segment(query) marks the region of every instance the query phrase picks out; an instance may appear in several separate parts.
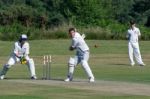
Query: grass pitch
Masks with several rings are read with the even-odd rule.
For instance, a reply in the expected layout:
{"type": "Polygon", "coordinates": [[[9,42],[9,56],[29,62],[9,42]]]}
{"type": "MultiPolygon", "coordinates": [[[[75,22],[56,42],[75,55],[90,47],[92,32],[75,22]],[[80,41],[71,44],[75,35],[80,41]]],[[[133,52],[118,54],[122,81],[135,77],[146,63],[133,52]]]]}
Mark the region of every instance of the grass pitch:
{"type": "MultiPolygon", "coordinates": [[[[91,54],[90,58],[89,63],[94,74],[96,79],[96,83],[88,83],[88,79],[80,65],[76,68],[74,76],[74,82],[68,83],[63,82],[62,80],[65,79],[67,72],[67,64],[69,57],[74,55],[76,53],[68,51],[68,48],[70,44],[70,40],[36,40],[34,41],[30,41],[31,51],[30,55],[34,60],[36,65],[36,69],[37,75],[39,80],[33,81],[29,79],[29,73],[27,67],[28,66],[17,64],[11,68],[7,75],[6,74],[7,79],[0,81],[0,99],[142,99],[149,99],[150,93],[150,84],[149,86],[150,80],[150,70],[149,63],[150,55],[149,48],[150,50],[149,41],[141,41],[140,43],[141,53],[144,61],[147,65],[145,67],[141,67],[137,65],[130,67],[127,52],[127,41],[118,41],[88,40],[87,42],[90,48],[90,52],[91,54]],[[42,76],[43,56],[48,54],[52,55],[51,76],[52,80],[41,80],[42,76]]],[[[0,41],[0,62],[1,66],[6,63],[9,57],[14,42],[0,41]]]]}

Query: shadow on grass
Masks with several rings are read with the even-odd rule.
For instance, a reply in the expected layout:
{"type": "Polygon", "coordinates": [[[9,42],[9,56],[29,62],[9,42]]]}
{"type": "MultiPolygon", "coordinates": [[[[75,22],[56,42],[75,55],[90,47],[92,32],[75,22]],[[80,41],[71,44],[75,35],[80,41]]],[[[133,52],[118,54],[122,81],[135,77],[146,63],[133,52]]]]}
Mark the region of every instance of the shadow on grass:
{"type": "Polygon", "coordinates": [[[115,64],[109,64],[112,65],[122,66],[126,66],[129,67],[130,65],[129,64],[117,63],[115,64]]]}

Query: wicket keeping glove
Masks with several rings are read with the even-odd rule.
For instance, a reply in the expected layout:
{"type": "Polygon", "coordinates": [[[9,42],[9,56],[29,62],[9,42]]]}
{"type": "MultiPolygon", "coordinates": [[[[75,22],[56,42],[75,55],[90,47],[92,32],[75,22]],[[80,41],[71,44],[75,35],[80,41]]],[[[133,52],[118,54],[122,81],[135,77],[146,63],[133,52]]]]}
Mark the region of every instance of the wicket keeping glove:
{"type": "Polygon", "coordinates": [[[21,65],[22,64],[26,64],[27,63],[27,59],[26,61],[25,57],[21,57],[20,60],[21,65]]]}

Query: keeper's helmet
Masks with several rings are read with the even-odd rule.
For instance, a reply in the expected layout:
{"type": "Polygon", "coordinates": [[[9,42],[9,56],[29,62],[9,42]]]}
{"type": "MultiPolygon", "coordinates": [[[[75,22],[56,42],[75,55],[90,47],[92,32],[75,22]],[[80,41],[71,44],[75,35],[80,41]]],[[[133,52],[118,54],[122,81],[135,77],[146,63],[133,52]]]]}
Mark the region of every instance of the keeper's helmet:
{"type": "Polygon", "coordinates": [[[27,39],[27,35],[26,34],[22,34],[19,39],[20,43],[22,41],[26,41],[27,39]]]}

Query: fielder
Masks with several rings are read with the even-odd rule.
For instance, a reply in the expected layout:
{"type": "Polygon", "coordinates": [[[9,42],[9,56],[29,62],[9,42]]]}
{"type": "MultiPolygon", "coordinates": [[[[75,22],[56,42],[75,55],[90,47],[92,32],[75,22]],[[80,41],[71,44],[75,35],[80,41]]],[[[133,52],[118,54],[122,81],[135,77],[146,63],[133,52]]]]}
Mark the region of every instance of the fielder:
{"type": "Polygon", "coordinates": [[[139,47],[138,38],[139,36],[140,38],[141,34],[139,28],[138,29],[135,25],[135,22],[134,21],[130,21],[130,30],[129,28],[127,32],[128,44],[128,50],[129,58],[131,66],[134,66],[135,64],[133,57],[134,56],[137,62],[140,66],[145,66],[144,62],[142,60],[139,47]]]}
{"type": "Polygon", "coordinates": [[[85,35],[81,36],[78,32],[77,33],[75,28],[70,28],[69,30],[69,34],[72,39],[72,43],[69,49],[71,51],[76,50],[76,56],[73,58],[71,57],[68,64],[68,74],[66,79],[64,80],[67,82],[71,81],[73,80],[73,76],[74,70],[77,64],[81,63],[82,66],[88,76],[89,80],[89,82],[94,82],[94,77],[92,72],[90,68],[88,63],[89,55],[89,48],[84,40],[85,35]]]}
{"type": "Polygon", "coordinates": [[[19,41],[15,42],[14,46],[13,51],[7,63],[7,64],[4,65],[2,71],[0,73],[0,78],[1,80],[5,78],[4,77],[11,66],[15,64],[15,63],[20,61],[22,65],[23,64],[27,64],[31,74],[31,79],[37,79],[35,72],[35,67],[33,59],[29,58],[29,43],[27,41],[27,36],[24,34],[22,34],[19,39],[19,41]]]}

